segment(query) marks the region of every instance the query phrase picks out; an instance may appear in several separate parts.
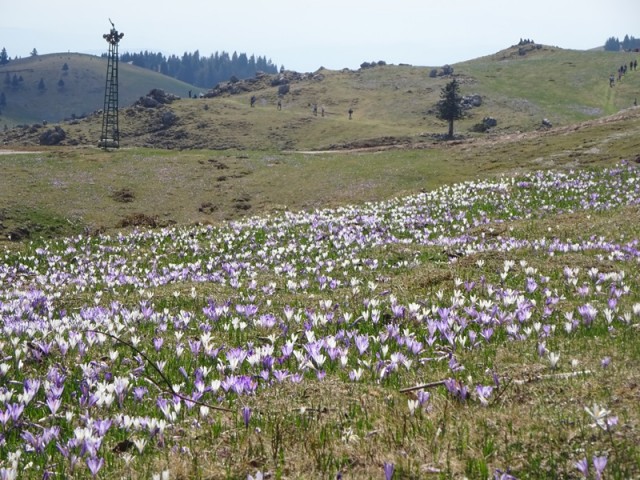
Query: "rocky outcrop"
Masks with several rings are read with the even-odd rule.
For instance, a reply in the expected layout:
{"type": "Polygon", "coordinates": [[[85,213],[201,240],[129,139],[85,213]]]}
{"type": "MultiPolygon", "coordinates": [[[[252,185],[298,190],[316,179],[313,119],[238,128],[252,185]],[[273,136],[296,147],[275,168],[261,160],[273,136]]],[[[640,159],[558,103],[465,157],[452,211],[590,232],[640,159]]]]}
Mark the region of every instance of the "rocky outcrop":
{"type": "Polygon", "coordinates": [[[141,106],[147,108],[157,108],[163,105],[169,104],[176,100],[180,99],[180,97],[174,94],[168,93],[161,89],[152,89],[146,96],[142,97],[133,104],[136,106],[141,106]]]}
{"type": "Polygon", "coordinates": [[[258,72],[254,78],[245,79],[241,80],[233,79],[233,81],[221,82],[212,89],[205,93],[203,97],[210,98],[224,96],[234,95],[262,90],[272,87],[278,87],[279,94],[285,94],[289,91],[288,86],[293,83],[307,81],[322,81],[325,76],[321,73],[302,73],[291,71],[284,71],[277,74],[267,74],[263,72],[258,72]]]}
{"type": "Polygon", "coordinates": [[[66,134],[64,130],[59,126],[55,126],[54,128],[48,129],[42,133],[39,137],[39,144],[48,146],[59,145],[66,138],[66,134]]]}

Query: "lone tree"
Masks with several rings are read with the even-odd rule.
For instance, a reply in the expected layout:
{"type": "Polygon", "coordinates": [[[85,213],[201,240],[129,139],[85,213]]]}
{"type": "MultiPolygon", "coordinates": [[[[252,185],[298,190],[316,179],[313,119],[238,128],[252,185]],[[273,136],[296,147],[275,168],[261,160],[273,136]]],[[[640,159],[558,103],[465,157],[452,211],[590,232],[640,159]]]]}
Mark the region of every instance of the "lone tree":
{"type": "Polygon", "coordinates": [[[459,93],[459,85],[456,79],[454,79],[446,84],[441,91],[441,99],[437,105],[437,110],[436,114],[438,119],[448,121],[449,127],[447,137],[452,139],[454,128],[454,121],[463,117],[462,99],[459,93]]]}

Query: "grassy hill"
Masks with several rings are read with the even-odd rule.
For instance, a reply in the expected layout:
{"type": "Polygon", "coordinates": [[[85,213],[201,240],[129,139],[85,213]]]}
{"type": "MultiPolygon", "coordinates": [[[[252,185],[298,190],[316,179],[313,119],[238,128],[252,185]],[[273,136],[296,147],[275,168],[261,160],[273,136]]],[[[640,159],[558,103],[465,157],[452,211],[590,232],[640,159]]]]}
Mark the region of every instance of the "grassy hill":
{"type": "MultiPolygon", "coordinates": [[[[278,89],[276,76],[266,76],[245,84],[242,93],[202,99],[183,99],[161,109],[125,108],[121,117],[121,146],[145,146],[183,149],[187,148],[267,150],[318,150],[401,144],[414,144],[432,140],[432,135],[446,131],[445,123],[436,119],[433,109],[440,97],[441,88],[451,79],[446,76],[431,77],[432,67],[395,66],[389,65],[351,71],[320,70],[312,74],[296,75],[289,85],[289,92],[282,97],[282,111],[277,111],[278,89]],[[168,108],[176,119],[169,125],[163,124],[162,117],[168,108]],[[256,95],[256,107],[250,108],[250,97],[256,95]],[[348,119],[348,109],[353,109],[353,120],[348,119]],[[313,104],[318,106],[317,116],[312,113],[313,104]]],[[[636,59],[638,54],[565,50],[553,47],[532,46],[513,47],[489,56],[454,65],[454,74],[461,84],[462,95],[479,95],[483,104],[468,111],[466,118],[456,123],[456,132],[469,136],[484,117],[494,117],[498,123],[489,134],[504,134],[538,129],[544,117],[559,126],[601,117],[631,106],[640,91],[640,72],[631,71],[613,88],[609,88],[608,77],[621,65],[636,59]]],[[[151,85],[164,88],[160,81],[172,82],[160,75],[123,65],[122,91],[145,92],[151,85]]],[[[63,125],[69,144],[96,144],[100,134],[101,118],[96,116],[86,121],[63,125]]],[[[20,132],[3,138],[7,144],[37,144],[37,136],[20,132]]],[[[36,90],[37,79],[35,73],[31,81],[34,98],[60,98],[61,93],[48,91],[41,96],[36,90]]],[[[95,74],[97,80],[102,78],[104,66],[100,60],[88,56],[85,63],[100,65],[95,74]]],[[[185,92],[187,85],[170,83],[164,86],[168,91],[185,92]]],[[[54,56],[50,59],[59,73],[64,56],[54,56]]],[[[102,82],[95,85],[96,103],[100,105],[102,82]]],[[[123,108],[141,93],[120,100],[123,108]]],[[[65,105],[57,107],[68,112],[73,107],[65,105]]],[[[75,70],[72,63],[69,75],[75,70]]]]}
{"type": "MultiPolygon", "coordinates": [[[[100,114],[61,124],[67,135],[63,143],[74,148],[42,149],[37,139],[45,128],[41,124],[0,133],[0,140],[7,147],[36,146],[41,154],[1,156],[3,174],[0,179],[0,227],[3,237],[24,238],[41,234],[52,235],[85,229],[100,230],[135,224],[157,225],[217,222],[286,208],[302,209],[378,200],[433,188],[456,181],[543,168],[609,162],[637,158],[640,129],[640,108],[626,108],[640,89],[640,72],[630,72],[612,88],[607,84],[610,72],[635,57],[631,53],[583,52],[533,46],[524,52],[517,47],[453,66],[464,95],[481,95],[482,105],[468,111],[467,117],[455,124],[461,140],[442,143],[433,134],[446,132],[446,125],[430,113],[449,77],[430,76],[431,68],[406,66],[382,66],[354,71],[323,71],[291,77],[289,93],[282,97],[282,110],[277,110],[278,90],[271,75],[243,84],[248,89],[240,94],[181,100],[155,108],[131,106],[121,109],[121,150],[106,152],[95,149],[101,128],[100,114]],[[498,119],[498,126],[483,134],[470,131],[485,115],[498,119]],[[554,128],[540,129],[541,118],[550,118],[554,128]],[[258,98],[254,107],[249,107],[252,94],[258,98]],[[312,104],[319,105],[317,116],[312,113],[312,104]],[[346,111],[355,110],[351,121],[346,111]]],[[[145,90],[165,77],[123,64],[122,91],[145,90]]],[[[66,86],[83,64],[104,66],[98,58],[80,55],[43,57],[29,62],[55,65],[59,74],[65,60],[69,66],[66,86]]],[[[46,91],[42,100],[54,94],[46,91]]]]}
{"type": "Polygon", "coordinates": [[[3,173],[0,177],[0,232],[4,240],[65,234],[84,230],[99,231],[133,225],[154,226],[177,224],[213,223],[288,209],[293,211],[388,199],[435,188],[454,182],[530,171],[543,168],[570,169],[596,165],[608,165],[624,159],[635,160],[640,154],[637,139],[640,135],[640,108],[632,108],[615,115],[545,131],[535,131],[474,138],[453,142],[442,142],[386,148],[317,152],[253,151],[233,149],[217,151],[195,149],[179,151],[133,147],[110,152],[95,148],[59,147],[39,148],[32,153],[11,153],[0,156],[3,173]]]}
{"type": "MultiPolygon", "coordinates": [[[[4,92],[7,106],[1,107],[0,127],[47,121],[56,122],[76,116],[83,116],[103,108],[107,60],[96,56],[72,53],[42,55],[15,60],[6,65],[0,66],[0,91],[4,92]],[[17,79],[22,78],[16,85],[11,84],[15,74],[17,79]],[[39,89],[41,78],[45,89],[39,89]]],[[[194,87],[166,76],[144,69],[127,64],[119,63],[119,85],[120,105],[125,107],[154,88],[160,88],[184,97],[194,87]]]]}
{"type": "Polygon", "coordinates": [[[501,111],[510,110],[524,127],[528,116],[530,126],[538,125],[541,116],[546,116],[555,124],[566,124],[610,114],[631,106],[640,93],[640,73],[630,70],[614,88],[609,88],[608,75],[616,74],[619,67],[639,58],[638,52],[578,51],[547,47],[528,46],[511,48],[494,54],[457,65],[458,69],[468,74],[474,81],[473,88],[487,100],[487,107],[501,111]]]}

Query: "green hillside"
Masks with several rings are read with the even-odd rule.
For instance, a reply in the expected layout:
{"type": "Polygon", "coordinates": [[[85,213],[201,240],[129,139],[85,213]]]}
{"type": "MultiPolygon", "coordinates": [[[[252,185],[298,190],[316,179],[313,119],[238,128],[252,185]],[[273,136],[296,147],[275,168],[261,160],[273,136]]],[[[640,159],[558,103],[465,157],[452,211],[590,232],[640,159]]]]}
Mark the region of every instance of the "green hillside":
{"type": "MultiPolygon", "coordinates": [[[[285,73],[281,75],[266,75],[235,84],[236,93],[206,91],[211,98],[185,99],[189,86],[155,73],[123,65],[121,76],[121,146],[148,146],[162,148],[186,148],[266,150],[349,149],[384,145],[417,144],[432,141],[434,136],[446,132],[446,124],[435,117],[434,109],[443,87],[453,77],[442,75],[441,67],[424,67],[385,65],[357,70],[332,71],[323,69],[311,74],[285,73]],[[130,107],[131,102],[155,87],[181,94],[182,99],[160,108],[130,107]],[[283,82],[288,85],[288,93],[279,96],[279,89],[283,82]],[[161,121],[167,111],[171,111],[172,122],[161,121]],[[251,96],[256,96],[255,107],[250,107],[251,96]],[[276,108],[279,97],[282,103],[281,111],[276,108]],[[354,111],[351,121],[347,113],[350,109],[354,111]],[[317,105],[317,115],[312,112],[312,105],[317,105]]],[[[455,78],[460,82],[462,95],[481,99],[481,105],[468,109],[465,118],[455,123],[456,133],[465,136],[481,136],[537,130],[545,117],[556,127],[599,118],[632,106],[640,90],[640,72],[630,70],[612,89],[607,79],[622,65],[638,58],[638,54],[567,50],[539,45],[508,48],[493,55],[453,65],[455,78]],[[496,118],[497,126],[485,133],[474,133],[484,117],[496,118]]],[[[28,61],[33,70],[25,83],[31,94],[23,93],[26,113],[49,104],[45,111],[57,111],[59,116],[99,109],[102,101],[104,61],[94,57],[54,55],[28,61]],[[44,82],[53,85],[44,92],[38,91],[37,83],[42,74],[34,67],[48,63],[52,71],[44,82]],[[92,109],[75,104],[90,94],[94,97],[92,109]],[[65,87],[59,90],[55,85],[58,78],[65,78],[65,87]],[[71,66],[66,77],[61,69],[65,60],[71,66]],[[66,95],[67,84],[71,90],[88,94],[66,95]],[[82,83],[74,86],[76,76],[82,83]]],[[[63,124],[68,145],[95,145],[100,134],[101,117],[95,116],[86,121],[63,124]]],[[[39,130],[32,135],[19,131],[4,135],[3,141],[10,145],[38,145],[39,130]]],[[[25,123],[27,114],[17,108],[11,93],[5,113],[25,123]]],[[[32,119],[48,118],[39,111],[27,115],[32,119]]],[[[10,68],[16,69],[20,64],[12,62],[10,68]]]]}
{"type": "MultiPolygon", "coordinates": [[[[84,116],[102,108],[104,104],[104,97],[107,61],[105,58],[75,53],[37,55],[29,58],[14,60],[6,65],[0,66],[0,91],[5,93],[6,105],[1,107],[0,126],[36,123],[45,120],[51,123],[70,118],[84,116]],[[14,82],[14,75],[18,81],[14,82]]],[[[154,72],[127,64],[119,63],[119,84],[120,106],[127,106],[153,88],[160,88],[181,96],[186,96],[188,91],[195,88],[188,84],[154,72]]]]}
{"type": "Polygon", "coordinates": [[[538,49],[532,46],[527,50],[516,47],[499,52],[494,55],[473,60],[459,64],[457,68],[474,79],[473,88],[487,100],[487,108],[502,111],[512,110],[513,121],[526,125],[527,117],[532,125],[537,125],[541,116],[546,116],[554,123],[568,124],[611,114],[631,106],[640,92],[640,72],[630,71],[611,89],[609,85],[609,76],[613,74],[617,78],[618,68],[640,58],[637,52],[578,51],[546,47],[538,49]]]}

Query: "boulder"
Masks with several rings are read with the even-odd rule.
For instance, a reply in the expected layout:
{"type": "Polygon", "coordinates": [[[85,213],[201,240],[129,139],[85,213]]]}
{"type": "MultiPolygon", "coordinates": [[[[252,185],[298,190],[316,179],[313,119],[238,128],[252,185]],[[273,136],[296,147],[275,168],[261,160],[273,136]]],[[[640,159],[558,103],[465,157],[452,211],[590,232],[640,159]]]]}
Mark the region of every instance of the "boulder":
{"type": "Polygon", "coordinates": [[[176,100],[181,98],[173,94],[168,93],[161,89],[153,89],[145,96],[140,98],[135,104],[136,105],[141,106],[145,108],[157,108],[162,105],[169,104],[176,100]]]}
{"type": "Polygon", "coordinates": [[[64,131],[60,126],[56,126],[56,127],[52,129],[48,129],[42,133],[39,137],[39,141],[40,145],[44,145],[48,146],[57,145],[61,143],[66,137],[66,133],[64,131]]]}
{"type": "Polygon", "coordinates": [[[484,117],[482,121],[482,122],[486,129],[487,128],[491,128],[497,126],[497,121],[495,118],[491,117],[484,117]]]}
{"type": "Polygon", "coordinates": [[[474,95],[469,95],[462,97],[462,104],[463,108],[468,109],[478,107],[482,105],[482,97],[478,94],[472,94],[474,95]]]}

